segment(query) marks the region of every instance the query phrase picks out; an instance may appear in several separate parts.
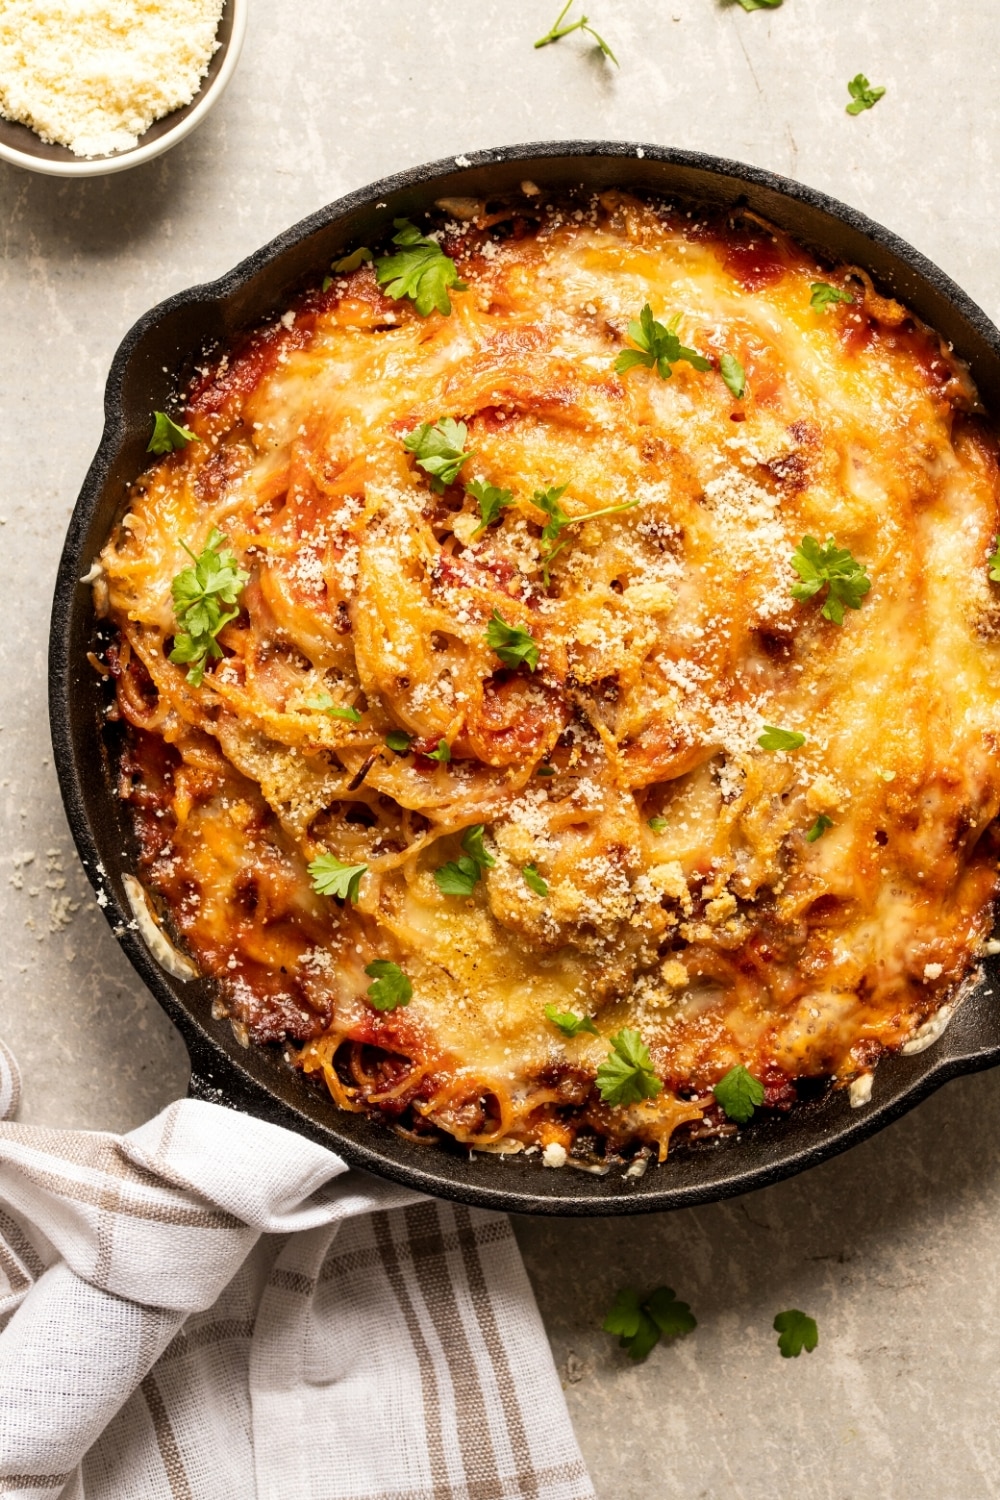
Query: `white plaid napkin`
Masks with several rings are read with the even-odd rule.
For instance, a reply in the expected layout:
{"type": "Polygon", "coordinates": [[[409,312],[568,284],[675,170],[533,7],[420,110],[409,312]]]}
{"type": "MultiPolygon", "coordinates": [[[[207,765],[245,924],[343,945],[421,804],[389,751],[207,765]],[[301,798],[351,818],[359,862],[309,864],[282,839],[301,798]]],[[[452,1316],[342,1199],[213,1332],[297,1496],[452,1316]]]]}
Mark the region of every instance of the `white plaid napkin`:
{"type": "MultiPolygon", "coordinates": [[[[0,1123],[0,1495],[10,1500],[420,1500],[594,1500],[527,1278],[506,1218],[430,1200],[346,1168],[336,1156],[302,1137],[212,1104],[186,1099],[124,1137],[0,1123]]],[[[16,1064],[0,1043],[0,1114],[13,1114],[18,1096],[16,1064]]]]}

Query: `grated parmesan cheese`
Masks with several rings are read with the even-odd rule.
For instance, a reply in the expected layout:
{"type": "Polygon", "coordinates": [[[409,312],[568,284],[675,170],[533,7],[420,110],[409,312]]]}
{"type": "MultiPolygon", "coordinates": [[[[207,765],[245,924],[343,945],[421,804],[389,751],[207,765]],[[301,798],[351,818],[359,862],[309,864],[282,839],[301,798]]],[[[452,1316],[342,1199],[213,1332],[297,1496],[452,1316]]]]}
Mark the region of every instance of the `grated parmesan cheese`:
{"type": "Polygon", "coordinates": [[[54,0],[41,7],[33,0],[0,0],[0,115],[31,127],[45,142],[65,145],[78,156],[91,157],[129,150],[154,121],[191,102],[200,87],[218,43],[216,35],[224,0],[54,0]]]}

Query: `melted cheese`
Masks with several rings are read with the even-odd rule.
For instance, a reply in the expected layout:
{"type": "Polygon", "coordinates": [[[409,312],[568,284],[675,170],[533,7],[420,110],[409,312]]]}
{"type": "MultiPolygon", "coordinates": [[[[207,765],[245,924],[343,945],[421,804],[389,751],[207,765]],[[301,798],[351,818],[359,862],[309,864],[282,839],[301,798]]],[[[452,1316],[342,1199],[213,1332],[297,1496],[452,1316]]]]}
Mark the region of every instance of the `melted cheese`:
{"type": "Polygon", "coordinates": [[[543,214],[536,231],[507,238],[479,218],[445,232],[467,286],[447,318],[383,298],[367,266],[312,294],[215,364],[191,394],[185,419],[200,439],[142,476],[100,561],[122,644],[115,662],[121,707],[134,728],[126,786],[145,845],[147,876],[202,968],[220,978],[221,1005],[258,1040],[298,1040],[298,1063],[324,1075],[336,1099],[486,1146],[571,1146],[577,1130],[665,1147],[673,1128],[716,1111],[710,1088],[737,1061],[766,1082],[769,1104],[788,1102],[795,1078],[867,1076],[881,1051],[931,1035],[926,1023],[953,997],[990,927],[996,863],[983,838],[1000,808],[997,604],[985,562],[997,527],[997,455],[968,381],[930,333],[848,268],[832,274],[763,226],[715,225],[611,194],[584,210],[543,214]],[[251,578],[199,688],[170,662],[171,582],[218,526],[251,578]],[[792,553],[805,535],[834,538],[865,566],[873,587],[839,627],[793,596],[792,553]],[[735,401],[715,369],[613,370],[644,303],[710,360],[735,353],[747,372],[747,395],[735,401]],[[603,1104],[594,1078],[620,1028],[639,1029],[665,1090],[629,1108],[603,1104]],[[401,440],[446,415],[469,425],[461,480],[438,497],[401,440]],[[492,861],[468,898],[442,895],[433,872],[461,855],[462,832],[480,823],[492,861]],[[323,853],[368,866],[354,903],[315,894],[305,865],[323,853]],[[371,1008],[365,967],[376,958],[398,963],[414,986],[411,1004],[383,1014],[371,1008]],[[485,637],[494,611],[538,643],[538,671],[505,669],[485,637]],[[556,484],[571,520],[549,565],[535,493],[556,484]],[[509,490],[514,500],[486,530],[466,486],[475,479],[509,490]],[[544,1016],[546,1005],[593,1017],[598,1032],[566,1039],[544,1016]],[[810,308],[810,283],[833,278],[854,300],[821,314],[810,308]],[[764,724],[802,732],[801,749],[769,754],[758,743],[764,724]],[[357,725],[322,712],[323,696],[361,711],[357,725]],[[392,729],[414,737],[407,756],[385,748],[392,729]],[[805,837],[821,811],[833,825],[813,843],[805,837]],[[529,864],[544,877],[544,897],[523,878],[529,864]],[[451,761],[426,759],[443,739],[451,761]]]}

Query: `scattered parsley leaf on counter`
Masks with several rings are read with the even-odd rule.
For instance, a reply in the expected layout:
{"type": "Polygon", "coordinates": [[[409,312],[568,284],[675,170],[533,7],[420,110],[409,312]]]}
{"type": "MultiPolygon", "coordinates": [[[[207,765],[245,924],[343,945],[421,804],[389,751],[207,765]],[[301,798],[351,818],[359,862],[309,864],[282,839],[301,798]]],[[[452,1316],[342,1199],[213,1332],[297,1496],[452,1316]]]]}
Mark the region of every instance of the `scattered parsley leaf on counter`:
{"type": "Polygon", "coordinates": [[[602,1099],[611,1105],[627,1105],[657,1096],[662,1090],[662,1083],[655,1073],[648,1048],[637,1030],[624,1028],[611,1038],[611,1050],[605,1060],[597,1069],[596,1080],[602,1099]]]}
{"type": "Polygon", "coordinates": [[[737,1064],[714,1086],[713,1091],[716,1100],[728,1118],[742,1125],[750,1120],[756,1108],[764,1102],[765,1092],[763,1085],[741,1064],[737,1064]]]}
{"type": "Polygon", "coordinates": [[[619,66],[618,61],[610,47],[602,37],[590,26],[586,14],[574,22],[565,25],[561,24],[572,6],[574,0],[567,0],[555,23],[545,35],[533,44],[536,50],[559,40],[563,37],[579,30],[590,35],[603,55],[619,66]]]}
{"type": "Polygon", "coordinates": [[[779,1333],[778,1345],[781,1355],[785,1358],[799,1357],[803,1350],[810,1353],[818,1346],[818,1328],[815,1320],[796,1308],[776,1314],[773,1325],[774,1330],[779,1333]]]}
{"type": "Polygon", "coordinates": [[[216,638],[224,626],[239,614],[238,596],[250,576],[239,567],[236,555],[225,545],[229,539],[214,526],[198,558],[182,543],[195,566],[184,569],[173,578],[171,589],[175,615],[180,627],[174,638],[170,659],[174,664],[188,664],[187,680],[195,687],[201,684],[209,658],[222,658],[223,652],[216,638]]]}
{"type": "Polygon", "coordinates": [[[664,832],[669,825],[668,820],[662,816],[655,816],[648,819],[647,825],[653,832],[658,834],[664,832]]]}
{"type": "Polygon", "coordinates": [[[502,511],[513,503],[514,497],[510,490],[499,488],[482,481],[474,481],[466,486],[466,493],[476,500],[480,512],[481,524],[473,534],[475,538],[499,518],[502,511]]]}
{"type": "Polygon", "coordinates": [[[433,751],[426,753],[426,758],[441,763],[449,763],[451,760],[451,750],[446,740],[440,738],[437,748],[433,751]]]}
{"type": "Polygon", "coordinates": [[[312,880],[314,890],[320,894],[347,900],[356,901],[362,876],[367,873],[368,865],[363,863],[354,865],[342,863],[332,855],[326,854],[319,857],[308,865],[308,872],[312,880]]]}
{"type": "Polygon", "coordinates": [[[720,358],[719,365],[720,373],[725,384],[735,399],[742,400],[746,392],[746,377],[744,368],[734,355],[723,353],[720,358]]]}
{"type": "Polygon", "coordinates": [[[338,705],[329,694],[318,694],[305,701],[307,707],[324,713],[331,717],[355,723],[361,722],[362,714],[351,705],[338,705]]]}
{"type": "Polygon", "coordinates": [[[772,752],[781,751],[794,751],[806,743],[806,736],[798,731],[789,731],[776,726],[764,725],[764,731],[758,738],[757,742],[764,750],[772,752]]]}
{"type": "Polygon", "coordinates": [[[664,1286],[656,1289],[644,1301],[632,1287],[619,1291],[602,1325],[603,1330],[619,1337],[620,1345],[627,1350],[631,1359],[637,1362],[643,1361],[662,1337],[681,1337],[690,1333],[698,1324],[687,1303],[677,1300],[673,1289],[664,1286]]]}
{"type": "Polygon", "coordinates": [[[404,437],[403,446],[415,456],[417,464],[429,475],[431,487],[436,493],[443,493],[446,486],[454,483],[462,466],[476,450],[463,450],[468,433],[467,425],[445,416],[435,424],[423,423],[404,437]]]}
{"type": "Polygon", "coordinates": [[[829,828],[833,827],[833,820],[824,814],[821,814],[805,835],[806,841],[812,843],[817,841],[829,828]]]}
{"type": "Polygon", "coordinates": [[[571,1012],[559,1012],[554,1004],[546,1004],[544,1014],[547,1020],[558,1028],[563,1035],[569,1038],[575,1038],[581,1031],[597,1035],[598,1031],[591,1018],[587,1016],[579,1016],[571,1012]]]}
{"type": "Polygon", "coordinates": [[[848,549],[838,548],[831,536],[822,546],[814,537],[804,535],[790,562],[802,581],[791,587],[792,598],[803,602],[812,598],[824,585],[828,585],[828,594],[821,611],[822,616],[833,623],[843,625],[844,607],[859,610],[863,598],[871,590],[871,582],[863,565],[857,562],[848,549]]]}
{"type": "Polygon", "coordinates": [[[366,992],[369,1003],[377,1010],[385,1012],[410,1003],[413,991],[411,981],[395,962],[384,960],[374,960],[365,967],[365,974],[374,980],[366,992]]]}
{"type": "Polygon", "coordinates": [[[859,73],[849,82],[847,86],[852,102],[846,106],[846,112],[851,115],[857,115],[864,111],[872,108],[885,94],[885,87],[872,87],[865,75],[859,73]]]}
{"type": "Polygon", "coordinates": [[[372,251],[367,246],[361,246],[353,252],[333,262],[331,269],[336,273],[347,273],[358,269],[363,263],[373,261],[372,251]]]}
{"type": "Polygon", "coordinates": [[[447,289],[466,290],[468,285],[459,277],[454,261],[445,255],[435,240],[422,234],[408,219],[394,219],[396,231],[392,243],[401,247],[397,254],[379,257],[375,262],[377,282],[386,294],[396,300],[406,296],[412,300],[418,315],[426,317],[435,309],[447,316],[452,311],[447,289]]]}
{"type": "Polygon", "coordinates": [[[391,730],[385,734],[385,743],[389,749],[400,755],[404,755],[409,751],[413,737],[404,731],[400,730],[391,730]]]}
{"type": "Polygon", "coordinates": [[[539,649],[529,631],[519,627],[510,627],[495,608],[484,638],[486,642],[506,666],[515,669],[524,663],[534,673],[539,661],[539,649]]]}
{"type": "Polygon", "coordinates": [[[525,882],[534,893],[544,898],[549,895],[549,887],[547,883],[538,871],[533,862],[523,867],[522,874],[525,882]]]}
{"type": "Polygon", "coordinates": [[[840,303],[853,304],[855,300],[851,293],[824,282],[813,282],[811,286],[810,308],[817,313],[826,311],[829,306],[840,303]]]}
{"type": "Polygon", "coordinates": [[[680,321],[679,313],[666,325],[654,320],[650,304],[646,303],[641,311],[639,321],[629,321],[627,333],[637,348],[624,351],[618,355],[613,367],[616,373],[623,374],[638,364],[657,371],[663,379],[670,378],[674,364],[682,360],[688,362],[696,369],[704,371],[712,368],[711,361],[696,351],[681,344],[677,331],[680,321]]]}
{"type": "Polygon", "coordinates": [[[486,850],[483,842],[484,824],[476,824],[467,829],[461,841],[463,851],[483,870],[494,867],[496,862],[494,857],[486,850]]]}
{"type": "Polygon", "coordinates": [[[738,2],[747,13],[761,9],[771,9],[780,7],[784,0],[738,0],[738,2]]]}
{"type": "Polygon", "coordinates": [[[192,442],[201,442],[195,433],[173,421],[167,413],[160,411],[154,411],[154,429],[146,451],[158,455],[180,450],[192,442]]]}
{"type": "Polygon", "coordinates": [[[456,896],[470,896],[479,880],[481,872],[478,862],[468,855],[464,855],[454,862],[449,862],[434,871],[434,879],[442,894],[456,896]]]}

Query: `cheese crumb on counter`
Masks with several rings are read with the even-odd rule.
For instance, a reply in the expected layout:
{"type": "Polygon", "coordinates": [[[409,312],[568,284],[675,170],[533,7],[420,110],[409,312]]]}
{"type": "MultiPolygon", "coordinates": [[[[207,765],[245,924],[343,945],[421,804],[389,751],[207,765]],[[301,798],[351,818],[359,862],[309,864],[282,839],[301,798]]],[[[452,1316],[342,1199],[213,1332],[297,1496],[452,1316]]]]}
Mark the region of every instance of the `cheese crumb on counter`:
{"type": "Polygon", "coordinates": [[[33,128],[44,142],[64,145],[83,158],[130,150],[154,121],[192,101],[220,44],[215,39],[225,0],[61,0],[39,6],[35,0],[0,0],[0,115],[33,128]]]}

